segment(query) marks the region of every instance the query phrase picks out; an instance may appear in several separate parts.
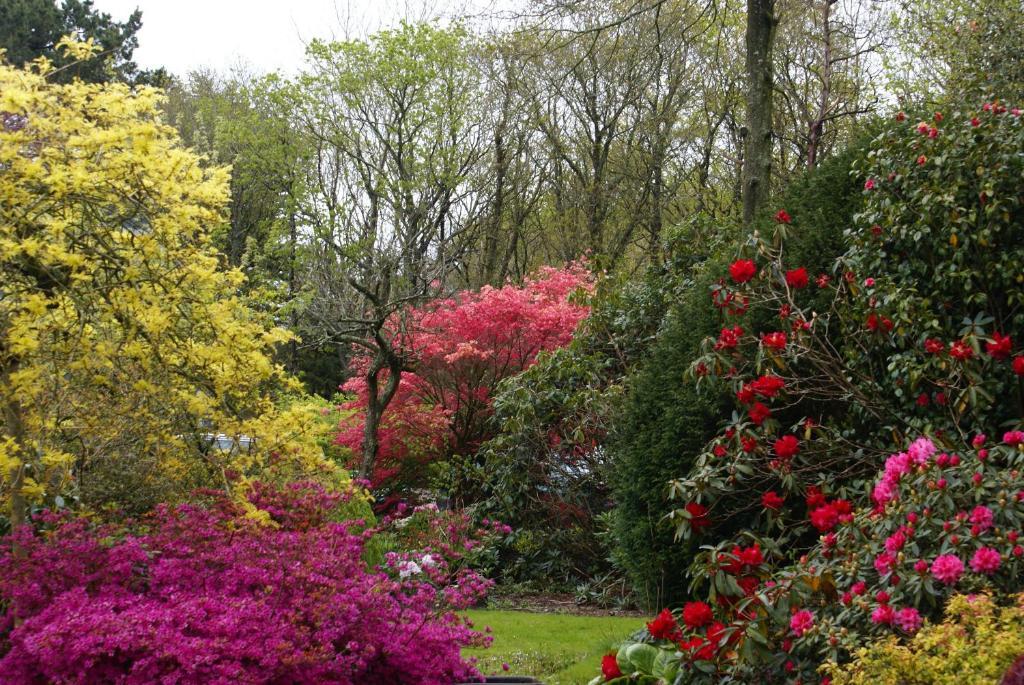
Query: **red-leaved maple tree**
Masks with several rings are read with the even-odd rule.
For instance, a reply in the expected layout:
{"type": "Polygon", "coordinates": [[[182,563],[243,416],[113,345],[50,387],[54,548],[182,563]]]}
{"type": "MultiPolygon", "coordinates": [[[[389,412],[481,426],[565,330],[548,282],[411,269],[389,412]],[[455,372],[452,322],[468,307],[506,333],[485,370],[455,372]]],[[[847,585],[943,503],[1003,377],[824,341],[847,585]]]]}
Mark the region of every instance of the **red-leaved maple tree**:
{"type": "MultiPolygon", "coordinates": [[[[579,322],[589,314],[589,307],[571,295],[592,290],[593,278],[585,264],[577,262],[561,268],[544,267],[521,286],[509,284],[499,288],[487,286],[478,291],[463,291],[449,298],[436,299],[405,313],[400,330],[393,334],[412,361],[413,371],[403,373],[398,391],[385,412],[378,433],[379,449],[371,480],[373,488],[393,489],[420,486],[427,464],[456,455],[469,456],[490,436],[491,399],[498,382],[529,368],[540,352],[568,345],[579,322]]],[[[363,374],[357,373],[369,360],[358,356],[350,365],[354,375],[341,389],[356,396],[341,407],[352,412],[342,421],[336,442],[358,452],[362,444],[367,390],[363,374]]]]}

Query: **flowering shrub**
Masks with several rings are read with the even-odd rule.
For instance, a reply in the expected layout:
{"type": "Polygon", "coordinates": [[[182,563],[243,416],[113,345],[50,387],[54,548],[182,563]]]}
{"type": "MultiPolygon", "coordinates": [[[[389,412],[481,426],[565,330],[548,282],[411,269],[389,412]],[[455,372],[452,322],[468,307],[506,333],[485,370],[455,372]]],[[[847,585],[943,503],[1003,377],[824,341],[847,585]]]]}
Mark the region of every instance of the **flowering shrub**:
{"type": "MultiPolygon", "coordinates": [[[[848,250],[830,273],[811,274],[785,251],[786,236],[799,229],[800,217],[787,215],[768,236],[757,233],[710,295],[723,316],[719,334],[706,340],[702,354],[690,367],[696,386],[731,390],[736,408],[722,430],[670,488],[678,503],[671,515],[679,535],[703,545],[689,569],[692,590],[714,608],[714,619],[705,627],[651,636],[650,646],[677,657],[682,682],[815,682],[822,662],[841,662],[872,638],[893,635],[908,637],[939,612],[952,592],[985,590],[998,597],[1021,591],[1023,433],[1018,430],[1024,400],[1020,341],[1024,339],[1024,241],[1019,240],[1024,208],[1019,191],[1024,139],[1020,110],[990,102],[975,113],[951,112],[913,125],[902,114],[862,163],[864,210],[846,236],[848,250]],[[998,428],[1000,438],[971,437],[970,428],[998,428]],[[730,539],[742,528],[743,540],[730,539]]],[[[652,672],[634,660],[619,660],[623,674],[652,672]]]]}
{"type": "MultiPolygon", "coordinates": [[[[890,456],[875,480],[873,492],[856,507],[845,500],[831,499],[819,490],[809,494],[814,512],[846,501],[835,521],[796,562],[790,566],[778,541],[767,537],[743,546],[729,542],[705,547],[690,570],[695,589],[705,588],[709,600],[686,603],[678,620],[667,609],[646,625],[651,642],[645,644],[644,654],[659,656],[638,663],[628,643],[618,654],[621,673],[654,675],[648,666],[669,659],[688,682],[718,682],[727,675],[741,682],[781,682],[798,677],[815,681],[820,663],[843,661],[873,638],[914,636],[927,617],[938,615],[948,596],[960,591],[985,592],[1002,599],[1019,591],[1024,565],[1024,452],[1020,447],[1024,435],[1011,430],[996,444],[976,435],[968,449],[955,452],[924,437],[911,442],[907,450],[890,456]],[[772,568],[770,556],[780,563],[772,568]]],[[[806,528],[809,523],[798,519],[786,524],[806,528]]]]}
{"type": "MultiPolygon", "coordinates": [[[[424,479],[416,477],[422,465],[451,455],[469,455],[490,435],[488,427],[493,393],[498,383],[532,365],[540,352],[566,346],[578,324],[588,313],[590,308],[569,298],[580,289],[590,290],[593,278],[584,265],[576,262],[562,269],[544,268],[520,287],[509,284],[500,288],[484,287],[478,292],[465,291],[452,298],[435,300],[411,311],[402,331],[395,331],[403,349],[415,360],[415,371],[403,373],[399,390],[386,411],[380,432],[380,450],[373,482],[374,487],[393,482],[405,471],[404,480],[421,486],[424,479]]],[[[350,419],[343,420],[337,442],[358,452],[362,443],[363,421],[359,410],[366,405],[366,386],[361,373],[341,387],[356,398],[342,408],[356,410],[350,419]]],[[[354,359],[354,369],[369,362],[363,358],[354,359]]]]}
{"type": "Polygon", "coordinates": [[[847,666],[830,669],[833,685],[863,685],[892,682],[927,685],[988,685],[1001,682],[1001,677],[1024,652],[1024,595],[1017,595],[1009,606],[998,606],[989,595],[959,595],[951,599],[947,607],[945,620],[938,624],[926,626],[905,643],[891,637],[858,650],[854,661],[847,666]]]}
{"type": "Polygon", "coordinates": [[[474,668],[460,658],[460,648],[487,643],[451,611],[476,602],[488,584],[466,568],[454,571],[453,559],[437,554],[413,573],[397,556],[382,570],[368,570],[360,559],[367,541],[377,532],[358,522],[330,522],[339,498],[311,485],[286,491],[257,490],[252,499],[267,509],[276,527],[260,525],[227,499],[209,494],[207,505],[163,506],[137,527],[96,526],[84,519],[43,513],[39,533],[25,526],[8,539],[0,559],[0,597],[6,610],[0,625],[0,682],[167,683],[449,683],[475,676],[474,668]]]}

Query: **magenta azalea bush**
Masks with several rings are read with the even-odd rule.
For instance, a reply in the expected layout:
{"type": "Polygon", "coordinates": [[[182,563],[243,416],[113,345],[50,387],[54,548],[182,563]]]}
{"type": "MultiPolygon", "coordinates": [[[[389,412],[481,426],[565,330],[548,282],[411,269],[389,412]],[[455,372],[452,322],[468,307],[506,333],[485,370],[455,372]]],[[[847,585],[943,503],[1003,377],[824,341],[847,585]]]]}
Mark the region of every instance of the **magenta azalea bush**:
{"type": "Polygon", "coordinates": [[[253,497],[277,522],[273,528],[244,517],[244,510],[221,496],[208,495],[205,503],[161,507],[143,522],[129,526],[96,525],[84,519],[46,512],[37,519],[38,531],[25,526],[6,540],[0,558],[0,598],[4,611],[0,628],[0,684],[46,683],[345,683],[446,684],[476,677],[474,667],[459,656],[463,647],[485,645],[489,639],[474,631],[454,612],[478,601],[489,584],[467,568],[454,569],[452,557],[436,553],[424,564],[420,552],[392,555],[386,568],[368,569],[362,560],[367,543],[377,532],[359,521],[337,522],[328,520],[340,497],[301,483],[281,492],[258,486],[253,497]],[[405,556],[416,556],[420,562],[413,573],[405,556]]]}

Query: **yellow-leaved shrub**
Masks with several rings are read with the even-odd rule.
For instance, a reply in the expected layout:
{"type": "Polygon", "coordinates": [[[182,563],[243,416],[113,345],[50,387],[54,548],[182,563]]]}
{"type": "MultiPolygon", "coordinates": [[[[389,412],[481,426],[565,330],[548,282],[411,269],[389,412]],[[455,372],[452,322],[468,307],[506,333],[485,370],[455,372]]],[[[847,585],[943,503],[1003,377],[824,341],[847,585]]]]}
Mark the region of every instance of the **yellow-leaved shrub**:
{"type": "Polygon", "coordinates": [[[1024,593],[1008,606],[999,606],[987,595],[959,595],[950,599],[942,623],[927,624],[906,642],[891,637],[858,650],[852,663],[840,667],[833,665],[827,669],[834,685],[998,685],[1003,675],[1015,660],[1024,654],[1024,593]]]}
{"type": "MultiPolygon", "coordinates": [[[[273,398],[298,390],[297,382],[272,360],[274,346],[290,339],[291,333],[272,325],[238,296],[243,274],[225,268],[208,235],[226,221],[229,169],[205,166],[160,119],[161,91],[118,84],[56,84],[47,79],[53,67],[43,59],[17,70],[0,60],[0,495],[13,523],[22,522],[31,504],[78,496],[86,506],[116,504],[143,493],[140,505],[177,498],[197,486],[229,487],[270,471],[338,483],[348,477],[323,457],[310,408],[299,404],[281,409],[273,398]],[[244,448],[217,449],[214,438],[220,434],[222,446],[236,443],[244,448]]],[[[92,51],[80,43],[83,58],[92,51]]]]}

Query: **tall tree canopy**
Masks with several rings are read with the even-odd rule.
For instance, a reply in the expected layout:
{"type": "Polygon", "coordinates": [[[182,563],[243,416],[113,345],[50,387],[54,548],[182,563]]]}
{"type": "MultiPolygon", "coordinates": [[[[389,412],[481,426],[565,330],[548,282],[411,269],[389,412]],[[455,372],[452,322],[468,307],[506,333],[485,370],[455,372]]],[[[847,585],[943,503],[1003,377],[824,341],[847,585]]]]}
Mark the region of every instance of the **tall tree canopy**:
{"type": "Polygon", "coordinates": [[[131,83],[147,83],[159,85],[167,81],[164,70],[141,71],[131,59],[138,44],[137,34],[142,26],[142,12],[137,9],[122,22],[117,21],[109,14],[95,9],[92,0],[65,0],[57,4],[54,0],[5,0],[0,6],[0,48],[5,49],[7,60],[17,67],[39,57],[48,57],[57,67],[49,77],[54,81],[69,82],[75,78],[91,82],[121,81],[131,83]],[[101,49],[101,59],[79,61],[67,58],[56,46],[64,35],[71,35],[81,40],[92,39],[101,49]]]}

